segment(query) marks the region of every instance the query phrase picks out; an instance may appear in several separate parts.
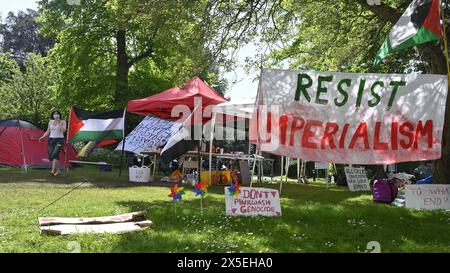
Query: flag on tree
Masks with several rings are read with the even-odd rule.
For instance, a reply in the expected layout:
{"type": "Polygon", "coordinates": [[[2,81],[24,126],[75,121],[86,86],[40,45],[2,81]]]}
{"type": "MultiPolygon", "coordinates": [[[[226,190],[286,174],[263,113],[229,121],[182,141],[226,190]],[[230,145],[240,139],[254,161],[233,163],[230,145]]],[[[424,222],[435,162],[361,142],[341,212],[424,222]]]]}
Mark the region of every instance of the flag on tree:
{"type": "Polygon", "coordinates": [[[124,136],[124,123],[125,111],[121,110],[98,112],[93,112],[73,107],[72,106],[69,124],[68,135],[68,139],[69,143],[80,142],[121,140],[124,136]]]}
{"type": "Polygon", "coordinates": [[[401,17],[391,30],[378,52],[374,61],[374,66],[378,66],[389,54],[395,52],[421,44],[441,39],[443,35],[441,28],[439,11],[440,9],[440,0],[413,0],[401,17]]]}

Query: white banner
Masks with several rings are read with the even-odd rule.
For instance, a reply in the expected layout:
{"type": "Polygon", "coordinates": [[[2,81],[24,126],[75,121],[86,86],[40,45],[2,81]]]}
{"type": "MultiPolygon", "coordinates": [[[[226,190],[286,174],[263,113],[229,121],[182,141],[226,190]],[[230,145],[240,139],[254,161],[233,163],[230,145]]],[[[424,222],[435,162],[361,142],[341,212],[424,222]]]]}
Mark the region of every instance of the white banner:
{"type": "Polygon", "coordinates": [[[436,184],[428,184],[424,185],[405,185],[405,208],[423,209],[428,210],[443,209],[450,210],[450,185],[436,184]]]}
{"type": "MultiPolygon", "coordinates": [[[[143,151],[154,151],[158,148],[165,145],[170,137],[178,131],[182,124],[174,122],[161,119],[154,117],[147,116],[142,121],[125,139],[125,146],[124,150],[130,152],[139,153],[143,151]]],[[[115,150],[118,151],[122,150],[123,143],[121,141],[115,150]]]]}
{"type": "Polygon", "coordinates": [[[273,189],[263,188],[259,188],[241,187],[241,193],[236,197],[230,196],[228,189],[228,187],[225,187],[226,215],[237,216],[253,216],[257,215],[270,216],[281,216],[281,209],[279,195],[278,191],[273,189]]]}
{"type": "Polygon", "coordinates": [[[261,150],[275,154],[312,161],[321,161],[348,164],[389,164],[406,161],[433,160],[441,157],[442,134],[448,83],[446,75],[414,74],[365,74],[262,69],[257,100],[259,108],[251,122],[251,139],[258,140],[261,150]]]}
{"type": "Polygon", "coordinates": [[[367,177],[366,170],[363,168],[361,168],[345,167],[344,169],[347,181],[348,187],[350,191],[371,191],[369,181],[367,177]]]}

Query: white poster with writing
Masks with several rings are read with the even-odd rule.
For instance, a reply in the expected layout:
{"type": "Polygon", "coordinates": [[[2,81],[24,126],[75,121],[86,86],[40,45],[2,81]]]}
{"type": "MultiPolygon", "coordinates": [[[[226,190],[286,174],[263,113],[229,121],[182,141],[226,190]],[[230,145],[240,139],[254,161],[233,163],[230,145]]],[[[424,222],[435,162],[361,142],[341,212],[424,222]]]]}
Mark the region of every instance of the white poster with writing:
{"type": "Polygon", "coordinates": [[[421,209],[430,210],[441,209],[450,210],[450,185],[438,184],[429,184],[425,185],[405,185],[405,208],[421,209]]]}
{"type": "Polygon", "coordinates": [[[350,191],[371,191],[369,181],[367,177],[366,170],[363,168],[345,167],[344,169],[347,181],[348,187],[350,191]]]}
{"type": "MultiPolygon", "coordinates": [[[[160,147],[165,145],[170,137],[178,131],[182,124],[174,122],[165,120],[155,117],[147,116],[142,121],[125,139],[125,145],[124,150],[135,153],[139,153],[143,151],[153,151],[160,147]]],[[[115,151],[121,151],[124,143],[120,142],[115,151]]]]}
{"type": "Polygon", "coordinates": [[[278,190],[271,189],[265,188],[259,188],[241,187],[241,192],[237,197],[231,196],[227,186],[225,188],[226,215],[235,216],[253,216],[257,215],[270,216],[281,216],[281,210],[279,194],[278,190]]]}
{"type": "Polygon", "coordinates": [[[346,164],[392,164],[397,162],[431,160],[441,158],[442,134],[448,88],[447,75],[417,74],[399,74],[343,73],[271,69],[262,69],[255,109],[250,125],[250,136],[263,152],[311,161],[319,161],[346,164]]]}

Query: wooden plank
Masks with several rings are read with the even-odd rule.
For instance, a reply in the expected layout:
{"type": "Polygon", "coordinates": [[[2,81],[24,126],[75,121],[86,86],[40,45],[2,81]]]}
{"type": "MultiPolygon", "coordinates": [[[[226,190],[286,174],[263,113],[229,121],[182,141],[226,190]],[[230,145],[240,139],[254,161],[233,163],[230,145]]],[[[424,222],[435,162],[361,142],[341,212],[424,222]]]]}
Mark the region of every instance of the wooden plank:
{"type": "Polygon", "coordinates": [[[113,165],[105,162],[95,162],[83,161],[69,160],[69,163],[85,164],[96,165],[113,165]]]}
{"type": "Polygon", "coordinates": [[[119,223],[105,224],[67,224],[48,226],[41,226],[39,227],[41,234],[56,235],[67,235],[71,234],[92,233],[108,233],[119,234],[139,231],[148,228],[153,228],[154,226],[153,222],[148,220],[143,221],[119,223]]]}
{"type": "Polygon", "coordinates": [[[47,226],[61,224],[101,224],[116,223],[145,220],[145,211],[138,211],[140,212],[135,212],[118,215],[112,216],[97,217],[79,218],[55,217],[39,217],[38,220],[40,226],[47,226]]]}

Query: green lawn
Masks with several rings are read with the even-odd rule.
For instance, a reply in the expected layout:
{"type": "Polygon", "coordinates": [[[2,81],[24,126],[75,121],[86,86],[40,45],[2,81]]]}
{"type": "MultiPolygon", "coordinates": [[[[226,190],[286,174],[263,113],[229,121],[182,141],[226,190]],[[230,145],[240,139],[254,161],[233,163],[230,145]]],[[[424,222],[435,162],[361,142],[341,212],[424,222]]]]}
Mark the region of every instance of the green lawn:
{"type": "MultiPolygon", "coordinates": [[[[45,170],[25,172],[0,169],[0,252],[69,252],[69,243],[74,241],[80,244],[82,252],[366,252],[367,242],[379,241],[382,252],[450,252],[450,213],[442,211],[415,211],[373,203],[370,193],[351,193],[347,189],[333,186],[327,189],[324,183],[304,185],[289,183],[283,186],[281,203],[283,214],[282,218],[256,217],[226,217],[223,187],[213,187],[204,201],[204,211],[201,215],[199,199],[189,192],[178,206],[176,216],[173,204],[168,196],[169,186],[140,186],[128,182],[126,177],[118,178],[116,173],[103,173],[91,168],[83,167],[57,178],[50,177],[45,170]],[[121,235],[92,235],[58,236],[40,235],[36,217],[43,216],[88,217],[109,215],[130,212],[145,209],[148,218],[155,223],[156,229],[121,235]],[[43,211],[38,211],[83,180],[86,184],[43,211]]],[[[278,188],[279,184],[254,184],[258,186],[278,188]]]]}

